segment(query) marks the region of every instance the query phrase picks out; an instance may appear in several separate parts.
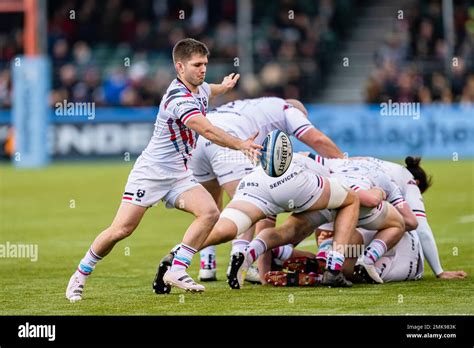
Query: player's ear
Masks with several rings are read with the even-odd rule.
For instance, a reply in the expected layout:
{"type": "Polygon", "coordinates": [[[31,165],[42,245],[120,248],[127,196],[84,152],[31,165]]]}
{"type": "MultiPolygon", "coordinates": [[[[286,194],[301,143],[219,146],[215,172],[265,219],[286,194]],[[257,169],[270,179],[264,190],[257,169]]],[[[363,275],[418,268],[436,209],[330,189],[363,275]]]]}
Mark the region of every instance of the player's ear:
{"type": "Polygon", "coordinates": [[[178,74],[178,75],[182,75],[184,72],[184,64],[180,61],[179,61],[175,63],[175,67],[176,71],[178,74]]]}

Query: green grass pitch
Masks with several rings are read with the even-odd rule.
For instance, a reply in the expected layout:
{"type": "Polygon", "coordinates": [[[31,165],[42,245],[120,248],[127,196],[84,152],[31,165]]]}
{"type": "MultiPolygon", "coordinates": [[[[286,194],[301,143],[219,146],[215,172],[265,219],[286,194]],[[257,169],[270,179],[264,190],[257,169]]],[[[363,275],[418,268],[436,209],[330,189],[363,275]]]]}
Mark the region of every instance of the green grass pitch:
{"type": "MultiPolygon", "coordinates": [[[[446,281],[436,279],[426,262],[424,280],[380,285],[357,285],[350,289],[308,288],[276,288],[271,286],[247,285],[242,290],[231,290],[224,280],[230,245],[218,246],[218,282],[206,283],[206,293],[194,295],[175,289],[168,295],[154,295],[151,285],[159,259],[173,246],[180,241],[186,228],[192,220],[192,216],[176,210],[167,210],[161,205],[150,210],[134,234],[117,245],[110,255],[100,263],[86,284],[85,300],[71,305],[64,297],[65,289],[71,274],[97,234],[109,225],[115,214],[132,163],[106,163],[102,162],[60,163],[41,170],[16,170],[5,164],[0,166],[0,244],[11,243],[38,244],[38,262],[17,258],[0,258],[0,280],[1,315],[324,315],[347,314],[474,314],[473,286],[474,256],[474,161],[424,161],[425,170],[434,176],[434,185],[425,195],[425,202],[430,222],[436,237],[444,270],[465,270],[469,275],[467,279],[446,281]]],[[[190,269],[191,276],[197,278],[199,259],[197,255],[190,269]]],[[[306,249],[314,251],[314,246],[308,245],[306,249]]]]}

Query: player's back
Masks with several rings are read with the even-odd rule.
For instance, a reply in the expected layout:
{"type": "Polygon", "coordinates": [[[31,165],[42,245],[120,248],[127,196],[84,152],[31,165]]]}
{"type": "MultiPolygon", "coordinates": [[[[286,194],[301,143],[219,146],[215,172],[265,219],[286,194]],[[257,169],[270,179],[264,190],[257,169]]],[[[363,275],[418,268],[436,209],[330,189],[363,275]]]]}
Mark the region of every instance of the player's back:
{"type": "Polygon", "coordinates": [[[260,135],[255,139],[255,143],[262,143],[267,133],[275,129],[279,129],[288,133],[287,119],[285,113],[285,109],[290,107],[284,99],[273,97],[262,97],[262,98],[238,100],[228,103],[210,111],[207,117],[212,124],[234,134],[242,139],[246,139],[258,131],[260,135]]]}
{"type": "Polygon", "coordinates": [[[415,184],[414,178],[412,174],[403,166],[399,164],[392,162],[379,159],[372,157],[368,157],[369,162],[373,163],[377,165],[388,175],[389,175],[396,184],[400,189],[405,196],[407,185],[411,184],[415,184]]]}

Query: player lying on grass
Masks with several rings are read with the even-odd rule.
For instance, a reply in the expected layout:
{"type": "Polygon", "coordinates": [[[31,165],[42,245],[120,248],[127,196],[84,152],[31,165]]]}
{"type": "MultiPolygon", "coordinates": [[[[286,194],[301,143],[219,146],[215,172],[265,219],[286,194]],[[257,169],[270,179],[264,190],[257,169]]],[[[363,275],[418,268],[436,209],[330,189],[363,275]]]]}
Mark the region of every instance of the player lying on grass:
{"type": "Polygon", "coordinates": [[[161,102],[153,135],[147,147],[138,158],[129,176],[118,212],[110,227],[98,235],[70,279],[65,296],[72,301],[81,300],[86,280],[100,260],[110,252],[116,243],[130,235],[137,227],[148,208],[163,200],[168,208],[174,207],[192,214],[197,217],[187,230],[172,265],[164,276],[168,284],[192,291],[203,291],[204,287],[194,282],[186,271],[196,250],[206,238],[219,217],[219,211],[214,201],[208,192],[196,182],[187,164],[199,133],[211,141],[233,149],[243,151],[251,156],[258,155],[261,146],[253,143],[256,134],[245,141],[228,134],[221,129],[212,125],[205,117],[209,96],[224,93],[233,88],[240,76],[232,74],[224,78],[223,82],[218,85],[208,84],[204,82],[209,52],[204,43],[191,39],[185,39],[178,42],[173,49],[173,59],[178,76],[171,83],[161,102]]]}
{"type": "MultiPolygon", "coordinates": [[[[223,211],[218,221],[202,246],[215,245],[229,241],[242,234],[258,221],[268,216],[274,216],[283,212],[292,212],[292,217],[300,219],[315,227],[333,218],[330,209],[337,213],[335,219],[334,249],[328,254],[327,269],[324,273],[323,285],[338,287],[347,287],[353,285],[344,278],[341,270],[344,256],[341,252],[339,245],[345,245],[348,241],[350,232],[356,227],[359,210],[359,202],[355,193],[341,185],[337,179],[328,177],[329,173],[327,169],[307,157],[294,154],[292,162],[285,174],[280,177],[269,177],[259,165],[251,174],[244,177],[240,182],[235,196],[223,211]]],[[[249,252],[245,259],[242,251],[232,254],[231,270],[228,276],[229,285],[233,288],[237,289],[241,287],[245,275],[240,270],[245,262],[249,265],[268,248],[263,240],[258,239],[251,243],[253,251],[249,252]]],[[[163,265],[170,262],[173,257],[173,252],[160,263],[163,265]]],[[[154,285],[163,285],[163,280],[157,275],[154,285]]]]}
{"type": "MultiPolygon", "coordinates": [[[[246,139],[258,130],[260,135],[255,139],[255,143],[261,143],[266,134],[273,130],[278,129],[295,137],[325,157],[343,158],[343,154],[331,140],[312,125],[307,116],[307,111],[303,104],[297,100],[292,99],[288,100],[272,97],[238,100],[228,103],[210,111],[206,118],[214,125],[235,136],[246,139]]],[[[221,208],[222,188],[232,200],[239,181],[253,169],[254,165],[241,152],[222,147],[200,136],[190,164],[195,177],[211,194],[221,208]]],[[[199,280],[204,281],[216,280],[216,261],[215,246],[210,246],[200,251],[201,259],[201,268],[199,272],[199,280]]],[[[233,240],[231,254],[244,250],[253,236],[254,228],[250,228],[237,239],[233,240]]],[[[251,275],[249,270],[247,278],[251,275]]]]}

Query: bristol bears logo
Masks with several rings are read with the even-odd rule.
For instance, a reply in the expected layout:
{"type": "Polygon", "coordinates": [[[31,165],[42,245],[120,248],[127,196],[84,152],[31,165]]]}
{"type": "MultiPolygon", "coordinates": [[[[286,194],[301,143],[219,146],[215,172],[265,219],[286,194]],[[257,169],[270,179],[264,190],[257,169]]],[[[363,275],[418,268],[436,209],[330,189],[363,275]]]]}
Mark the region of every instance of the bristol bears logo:
{"type": "Polygon", "coordinates": [[[139,202],[141,201],[140,198],[144,197],[145,193],[145,190],[143,190],[139,189],[138,191],[137,189],[137,194],[136,194],[137,196],[136,201],[140,201],[139,202]]]}

